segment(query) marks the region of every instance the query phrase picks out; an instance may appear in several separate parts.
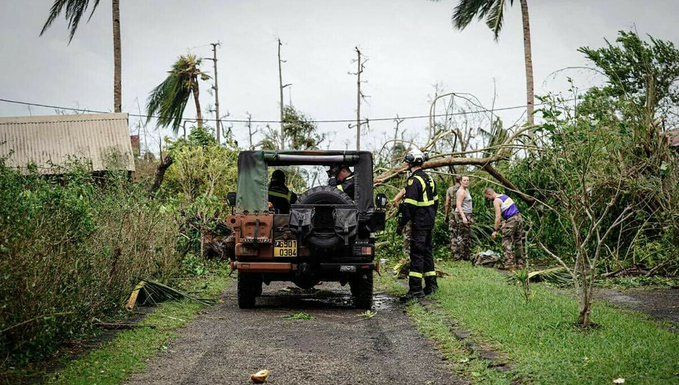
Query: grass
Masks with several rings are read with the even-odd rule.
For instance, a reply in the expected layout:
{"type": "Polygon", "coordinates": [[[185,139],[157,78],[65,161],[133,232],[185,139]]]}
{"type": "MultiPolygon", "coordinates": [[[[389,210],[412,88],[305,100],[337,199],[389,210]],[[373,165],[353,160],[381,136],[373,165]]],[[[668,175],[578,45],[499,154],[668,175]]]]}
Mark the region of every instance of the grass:
{"type": "MultiPolygon", "coordinates": [[[[177,330],[186,325],[197,316],[206,307],[198,302],[186,301],[161,303],[157,309],[141,322],[137,328],[119,333],[112,341],[89,353],[82,358],[71,362],[61,371],[48,380],[47,384],[62,385],[88,385],[92,384],[103,385],[115,385],[123,383],[132,374],[143,370],[146,366],[146,361],[166,349],[169,342],[177,336],[177,330]]],[[[231,280],[223,270],[215,274],[209,274],[194,278],[183,284],[183,288],[199,292],[201,297],[215,299],[225,290],[231,280]]]]}
{"type": "Polygon", "coordinates": [[[303,312],[297,312],[299,313],[292,314],[284,317],[285,319],[292,320],[313,320],[314,318],[313,316],[307,313],[303,312]]]}
{"type": "MultiPolygon", "coordinates": [[[[478,339],[506,354],[513,364],[518,375],[534,384],[611,384],[614,379],[621,378],[632,384],[679,384],[679,336],[662,328],[656,323],[637,313],[616,309],[601,303],[595,304],[592,320],[600,326],[596,329],[584,331],[574,326],[578,309],[576,301],[568,296],[560,295],[541,285],[531,285],[533,296],[527,304],[520,288],[507,282],[506,277],[494,270],[469,266],[468,264],[457,263],[444,266],[451,276],[439,281],[441,291],[434,297],[441,307],[443,316],[457,321],[478,339]]],[[[452,358],[460,357],[459,348],[441,320],[411,305],[409,311],[422,331],[433,338],[452,358]]],[[[498,383],[481,370],[475,370],[481,383],[498,383]]]]}
{"type": "Polygon", "coordinates": [[[471,353],[461,341],[452,334],[446,322],[446,319],[439,314],[425,310],[422,306],[416,303],[413,303],[408,306],[407,311],[408,315],[412,318],[417,328],[422,334],[435,341],[439,349],[444,355],[448,361],[452,363],[457,372],[466,378],[471,379],[473,383],[505,385],[512,384],[512,375],[489,368],[489,362],[478,357],[471,353]]]}

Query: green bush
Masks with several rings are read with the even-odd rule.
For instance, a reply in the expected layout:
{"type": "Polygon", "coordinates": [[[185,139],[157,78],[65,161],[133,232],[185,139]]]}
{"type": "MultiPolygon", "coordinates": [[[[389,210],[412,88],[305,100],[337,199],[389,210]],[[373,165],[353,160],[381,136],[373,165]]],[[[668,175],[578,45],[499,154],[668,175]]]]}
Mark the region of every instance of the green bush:
{"type": "Polygon", "coordinates": [[[0,247],[0,356],[9,357],[8,364],[19,363],[48,356],[63,340],[77,337],[87,330],[93,318],[105,316],[115,309],[119,309],[135,284],[142,278],[167,279],[180,269],[180,258],[176,251],[178,224],[176,210],[148,198],[148,193],[139,186],[129,182],[126,174],[111,174],[97,179],[81,169],[54,179],[34,174],[24,176],[9,168],[0,160],[0,247]]]}

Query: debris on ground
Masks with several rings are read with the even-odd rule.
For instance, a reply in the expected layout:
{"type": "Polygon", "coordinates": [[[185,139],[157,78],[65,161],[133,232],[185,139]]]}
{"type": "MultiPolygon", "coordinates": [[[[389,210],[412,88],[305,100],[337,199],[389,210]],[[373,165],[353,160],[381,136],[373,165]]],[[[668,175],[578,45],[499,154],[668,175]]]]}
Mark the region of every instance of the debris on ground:
{"type": "Polygon", "coordinates": [[[187,293],[181,291],[157,282],[149,280],[142,280],[136,285],[129,298],[125,308],[129,311],[132,311],[138,304],[147,305],[154,305],[163,301],[187,299],[207,305],[211,305],[212,301],[196,298],[187,293]]]}
{"type": "Polygon", "coordinates": [[[361,317],[365,319],[372,319],[377,313],[370,310],[368,310],[358,315],[361,317]]]}
{"type": "Polygon", "coordinates": [[[493,267],[501,261],[501,257],[500,254],[492,250],[486,250],[477,254],[473,264],[479,266],[493,267]]]}
{"type": "Polygon", "coordinates": [[[528,280],[535,282],[546,282],[554,284],[560,286],[565,286],[570,284],[572,279],[569,272],[567,271],[565,267],[560,266],[556,267],[533,271],[528,274],[528,280]]]}
{"type": "Polygon", "coordinates": [[[267,381],[267,380],[270,374],[269,370],[263,369],[265,370],[261,370],[256,373],[252,374],[250,378],[253,383],[258,383],[256,384],[268,382],[267,381]]]}
{"type": "Polygon", "coordinates": [[[394,275],[399,279],[404,279],[408,277],[410,260],[406,258],[399,260],[398,263],[394,266],[393,271],[394,275]]]}
{"type": "Polygon", "coordinates": [[[314,318],[313,316],[307,313],[303,312],[300,312],[293,314],[283,317],[290,320],[313,320],[314,318]]]}
{"type": "Polygon", "coordinates": [[[107,330],[128,330],[133,329],[139,327],[143,327],[155,329],[155,325],[140,325],[136,323],[114,322],[116,323],[108,322],[104,322],[97,318],[93,318],[93,325],[107,330]]]}

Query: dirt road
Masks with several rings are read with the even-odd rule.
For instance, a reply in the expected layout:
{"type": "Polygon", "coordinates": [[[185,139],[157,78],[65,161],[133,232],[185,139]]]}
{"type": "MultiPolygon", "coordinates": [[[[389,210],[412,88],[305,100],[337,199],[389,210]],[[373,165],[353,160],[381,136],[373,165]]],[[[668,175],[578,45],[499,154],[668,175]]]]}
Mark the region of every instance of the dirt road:
{"type": "Polygon", "coordinates": [[[320,286],[321,291],[312,296],[288,289],[288,284],[274,283],[264,289],[264,297],[258,299],[257,308],[252,310],[239,310],[236,305],[235,291],[232,287],[224,296],[224,303],[214,307],[181,332],[180,338],[169,345],[167,350],[149,363],[147,371],[133,377],[128,384],[245,384],[249,382],[249,375],[261,369],[271,370],[270,384],[462,384],[466,382],[454,376],[448,364],[430,342],[420,335],[404,313],[404,309],[392,297],[376,294],[376,315],[369,320],[361,316],[362,311],[351,308],[348,288],[327,283],[320,286]],[[312,320],[293,320],[285,317],[301,312],[312,315],[312,320]]]}

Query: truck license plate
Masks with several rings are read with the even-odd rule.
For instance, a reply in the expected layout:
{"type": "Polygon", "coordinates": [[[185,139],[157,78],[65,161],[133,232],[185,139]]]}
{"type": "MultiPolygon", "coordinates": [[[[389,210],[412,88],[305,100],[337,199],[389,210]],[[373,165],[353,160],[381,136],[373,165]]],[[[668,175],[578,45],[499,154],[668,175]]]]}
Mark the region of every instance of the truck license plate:
{"type": "Polygon", "coordinates": [[[274,257],[297,257],[297,240],[274,240],[274,257]]]}

